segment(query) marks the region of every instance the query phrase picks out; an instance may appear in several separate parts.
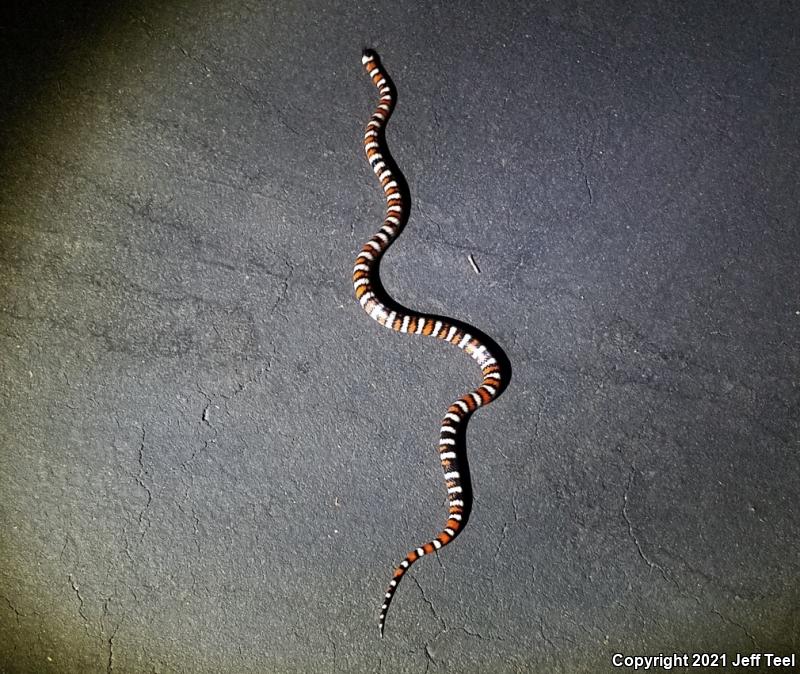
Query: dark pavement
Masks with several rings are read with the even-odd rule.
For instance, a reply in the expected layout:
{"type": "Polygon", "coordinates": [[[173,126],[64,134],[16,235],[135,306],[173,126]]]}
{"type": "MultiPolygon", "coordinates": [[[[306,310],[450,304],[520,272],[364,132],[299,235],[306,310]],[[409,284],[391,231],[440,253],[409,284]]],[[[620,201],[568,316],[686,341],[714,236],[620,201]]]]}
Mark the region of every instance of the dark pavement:
{"type": "Polygon", "coordinates": [[[796,653],[800,659],[800,391],[800,114],[800,11],[793,3],[543,2],[527,3],[283,2],[46,3],[4,13],[0,31],[0,394],[0,672],[587,672],[614,672],[612,655],[796,653]],[[365,45],[377,50],[400,92],[387,139],[414,198],[410,222],[381,267],[386,290],[407,306],[468,321],[501,344],[514,368],[510,388],[471,421],[467,438],[475,503],[467,530],[437,558],[419,561],[397,592],[382,641],[376,629],[380,600],[393,565],[444,523],[444,487],[434,444],[446,405],[480,379],[469,357],[434,340],[393,334],[369,320],[354,300],[349,274],[356,252],[382,222],[382,194],[362,154],[361,135],[377,98],[359,63],[365,45]]]}

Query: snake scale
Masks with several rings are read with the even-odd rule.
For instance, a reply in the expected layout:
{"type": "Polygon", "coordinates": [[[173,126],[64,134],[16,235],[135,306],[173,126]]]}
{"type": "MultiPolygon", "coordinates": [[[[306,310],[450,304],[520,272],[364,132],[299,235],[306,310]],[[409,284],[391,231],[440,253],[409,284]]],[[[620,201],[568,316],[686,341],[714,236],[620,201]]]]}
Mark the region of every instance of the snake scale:
{"type": "Polygon", "coordinates": [[[379,631],[383,635],[387,610],[401,580],[410,567],[420,558],[439,550],[454,540],[463,529],[469,515],[471,500],[464,474],[467,470],[465,457],[460,447],[468,419],[475,410],[490,403],[499,396],[507,382],[501,362],[501,351],[488,338],[476,335],[478,331],[452,319],[424,315],[405,309],[388,297],[380,285],[379,264],[383,255],[400,233],[408,218],[408,205],[403,193],[404,180],[391,159],[385,141],[385,126],[394,108],[396,99],[394,86],[376,53],[365,49],[362,59],[363,66],[379,93],[379,102],[368,122],[364,136],[364,149],[369,163],[381,184],[386,201],[386,214],[382,226],[363,247],[356,258],[353,273],[353,282],[356,298],[369,316],[383,326],[402,333],[431,336],[447,341],[467,353],[480,366],[483,376],[480,386],[462,396],[450,405],[442,421],[438,449],[447,489],[448,519],[436,537],[411,551],[396,567],[384,596],[379,617],[379,631]]]}

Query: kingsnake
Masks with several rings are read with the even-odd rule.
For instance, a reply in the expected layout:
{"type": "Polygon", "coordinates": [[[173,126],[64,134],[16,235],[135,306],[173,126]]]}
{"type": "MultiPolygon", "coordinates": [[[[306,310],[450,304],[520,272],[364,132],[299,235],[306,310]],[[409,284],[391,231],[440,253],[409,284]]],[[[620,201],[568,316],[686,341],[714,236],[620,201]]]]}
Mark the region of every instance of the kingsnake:
{"type": "Polygon", "coordinates": [[[367,158],[383,189],[387,203],[385,219],[381,228],[362,248],[356,259],[353,272],[353,282],[356,298],[370,317],[382,325],[395,331],[436,337],[449,342],[467,353],[481,367],[483,378],[481,385],[452,403],[442,421],[439,443],[439,456],[444,473],[449,504],[448,519],[443,529],[434,539],[411,551],[395,569],[382,603],[379,621],[379,632],[383,635],[387,610],[400,581],[412,564],[421,557],[440,549],[452,541],[463,529],[469,514],[471,500],[466,479],[462,472],[466,472],[465,458],[459,449],[468,418],[477,408],[488,404],[500,394],[506,382],[499,359],[501,351],[487,339],[470,334],[469,327],[446,318],[419,314],[403,308],[385,294],[379,281],[379,264],[383,255],[398,235],[408,219],[407,205],[403,195],[404,181],[386,149],[384,130],[395,104],[394,86],[374,51],[367,50],[363,53],[362,62],[380,96],[380,100],[366,127],[364,146],[367,158]]]}

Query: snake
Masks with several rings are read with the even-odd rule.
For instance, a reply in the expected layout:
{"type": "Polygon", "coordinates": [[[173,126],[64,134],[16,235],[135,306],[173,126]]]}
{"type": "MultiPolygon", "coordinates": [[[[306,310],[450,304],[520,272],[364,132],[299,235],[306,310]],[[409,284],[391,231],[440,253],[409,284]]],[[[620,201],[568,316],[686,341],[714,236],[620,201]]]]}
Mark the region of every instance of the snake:
{"type": "Polygon", "coordinates": [[[381,325],[397,332],[434,337],[446,341],[462,350],[478,364],[483,376],[479,386],[454,401],[447,410],[441,423],[438,451],[447,491],[448,513],[445,525],[434,538],[410,551],[395,568],[383,598],[379,619],[380,636],[384,634],[387,611],[402,578],[416,561],[441,549],[453,541],[465,527],[471,507],[471,496],[465,456],[461,448],[467,422],[472,413],[496,399],[505,387],[506,379],[500,350],[489,338],[463,323],[451,319],[414,312],[401,306],[386,294],[380,282],[379,267],[383,255],[398,236],[408,220],[408,201],[405,180],[389,154],[385,138],[385,129],[396,103],[396,88],[376,53],[368,49],[363,52],[362,63],[379,96],[378,104],[367,123],[364,135],[364,149],[366,157],[382,188],[386,202],[385,218],[381,227],[362,247],[356,258],[353,270],[353,284],[356,298],[366,313],[381,325]]]}

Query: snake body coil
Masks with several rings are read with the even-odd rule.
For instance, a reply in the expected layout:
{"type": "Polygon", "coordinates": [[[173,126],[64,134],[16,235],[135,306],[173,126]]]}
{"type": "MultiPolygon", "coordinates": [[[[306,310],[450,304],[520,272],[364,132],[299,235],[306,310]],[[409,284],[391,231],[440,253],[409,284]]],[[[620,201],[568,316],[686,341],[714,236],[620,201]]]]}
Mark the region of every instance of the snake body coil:
{"type": "Polygon", "coordinates": [[[435,538],[408,553],[395,569],[382,603],[379,621],[379,633],[383,634],[387,610],[400,581],[411,565],[421,557],[438,550],[450,543],[462,531],[469,513],[470,503],[462,475],[467,466],[461,468],[457,440],[462,437],[467,420],[476,409],[488,404],[498,396],[504,387],[503,372],[496,356],[482,339],[469,333],[463,324],[455,325],[449,319],[421,315],[402,308],[385,295],[380,285],[378,270],[380,259],[400,232],[408,217],[407,206],[398,181],[402,181],[385,147],[384,129],[395,105],[394,87],[374,52],[364,51],[362,62],[381,98],[366,127],[364,149],[368,160],[382,187],[386,200],[386,215],[382,226],[362,248],[355,261],[353,279],[356,298],[369,316],[383,326],[399,332],[430,336],[447,341],[464,351],[480,365],[483,375],[481,385],[451,404],[442,422],[438,450],[447,488],[448,518],[443,528],[435,538]]]}

